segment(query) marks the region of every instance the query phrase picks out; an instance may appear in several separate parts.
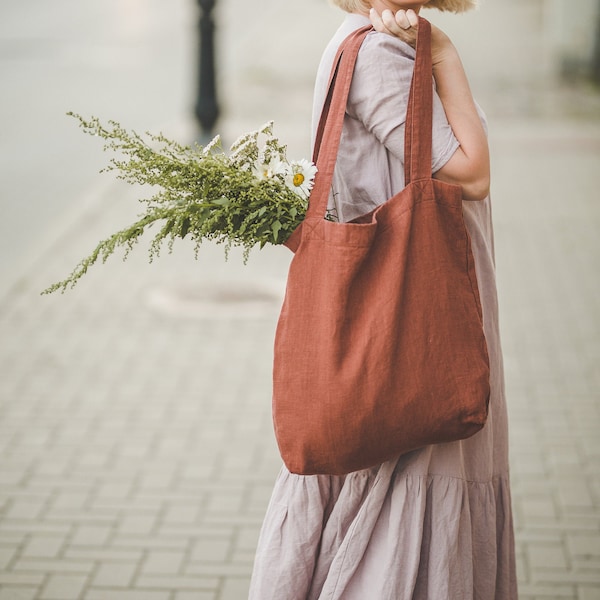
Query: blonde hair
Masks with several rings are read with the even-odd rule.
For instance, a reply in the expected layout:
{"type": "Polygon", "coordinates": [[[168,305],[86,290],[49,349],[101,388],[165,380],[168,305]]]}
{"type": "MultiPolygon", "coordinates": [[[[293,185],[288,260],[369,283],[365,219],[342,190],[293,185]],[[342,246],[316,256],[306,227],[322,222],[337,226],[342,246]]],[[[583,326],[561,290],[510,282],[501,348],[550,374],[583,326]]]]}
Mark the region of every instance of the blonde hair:
{"type": "MultiPolygon", "coordinates": [[[[466,11],[476,6],[478,0],[430,0],[423,8],[436,8],[442,11],[448,11],[457,13],[466,11]]],[[[335,5],[348,12],[361,12],[368,11],[371,6],[369,0],[331,0],[335,5]]]]}
{"type": "Polygon", "coordinates": [[[362,0],[331,0],[333,4],[348,12],[362,12],[370,10],[370,4],[362,0]]]}

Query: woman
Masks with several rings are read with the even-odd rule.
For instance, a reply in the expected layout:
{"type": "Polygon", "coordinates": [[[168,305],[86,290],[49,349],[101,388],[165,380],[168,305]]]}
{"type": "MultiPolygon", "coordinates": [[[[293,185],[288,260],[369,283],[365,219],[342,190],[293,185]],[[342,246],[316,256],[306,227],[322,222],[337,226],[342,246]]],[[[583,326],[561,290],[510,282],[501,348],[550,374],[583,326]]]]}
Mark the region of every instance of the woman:
{"type": "MultiPolygon", "coordinates": [[[[489,185],[489,158],[485,130],[456,50],[445,34],[432,26],[432,57],[436,92],[434,96],[432,169],[435,178],[463,186],[465,221],[471,237],[483,307],[485,331],[491,367],[491,393],[489,420],[481,432],[466,440],[427,447],[378,466],[344,476],[297,476],[283,468],[277,480],[258,544],[250,595],[251,600],[512,600],[517,598],[507,450],[507,423],[497,309],[489,185]]],[[[346,222],[370,211],[404,188],[404,125],[420,9],[425,5],[458,12],[470,8],[471,0],[333,0],[349,14],[323,54],[315,89],[315,127],[324,101],[329,75],[337,47],[353,31],[371,22],[376,30],[368,35],[360,50],[351,86],[329,208],[329,217],[346,222]]]]}

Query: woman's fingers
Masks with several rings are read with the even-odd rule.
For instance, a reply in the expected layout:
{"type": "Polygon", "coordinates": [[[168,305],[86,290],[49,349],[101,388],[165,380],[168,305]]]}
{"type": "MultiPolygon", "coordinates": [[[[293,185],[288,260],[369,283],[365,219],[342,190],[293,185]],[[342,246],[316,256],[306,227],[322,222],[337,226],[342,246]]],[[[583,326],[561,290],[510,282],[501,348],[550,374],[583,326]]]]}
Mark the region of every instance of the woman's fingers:
{"type": "Polygon", "coordinates": [[[400,10],[395,14],[396,22],[403,30],[407,30],[412,28],[417,29],[418,27],[418,16],[413,9],[406,10],[408,11],[400,10]]]}
{"type": "Polygon", "coordinates": [[[374,9],[370,9],[370,15],[371,21],[377,32],[393,35],[397,35],[402,32],[401,27],[397,24],[393,13],[388,9],[384,10],[381,15],[374,9]]]}
{"type": "MultiPolygon", "coordinates": [[[[399,24],[397,18],[391,10],[387,9],[382,12],[381,17],[383,22],[385,26],[389,32],[395,35],[401,34],[405,27],[402,26],[402,20],[399,24]]],[[[397,11],[400,13],[405,11],[397,11]]]]}
{"type": "Polygon", "coordinates": [[[373,8],[370,11],[370,19],[373,26],[375,30],[381,33],[390,33],[384,23],[380,14],[373,8]]]}
{"type": "Polygon", "coordinates": [[[392,35],[413,46],[414,47],[416,40],[416,34],[418,26],[418,15],[412,10],[398,10],[395,14],[388,9],[384,10],[380,16],[375,9],[371,9],[370,14],[371,21],[376,31],[392,35]]]}

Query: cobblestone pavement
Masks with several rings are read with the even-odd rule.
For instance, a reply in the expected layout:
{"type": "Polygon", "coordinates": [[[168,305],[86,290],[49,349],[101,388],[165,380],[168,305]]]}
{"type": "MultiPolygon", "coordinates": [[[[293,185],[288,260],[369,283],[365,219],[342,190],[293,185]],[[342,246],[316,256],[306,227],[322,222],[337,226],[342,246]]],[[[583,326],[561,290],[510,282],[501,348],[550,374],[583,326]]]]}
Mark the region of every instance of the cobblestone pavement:
{"type": "MultiPolygon", "coordinates": [[[[270,421],[270,376],[273,334],[290,256],[282,247],[254,252],[245,267],[237,250],[225,263],[221,247],[206,245],[196,262],[185,242],[149,266],[141,249],[124,263],[116,259],[93,269],[74,291],[42,298],[38,291],[67,272],[100,239],[136,215],[135,192],[115,182],[98,187],[93,172],[86,201],[36,253],[36,257],[0,300],[0,600],[242,600],[246,595],[258,531],[280,463],[270,421]]],[[[537,119],[523,118],[507,107],[509,93],[499,100],[483,80],[484,97],[491,98],[490,133],[492,147],[499,287],[512,437],[511,454],[521,600],[599,600],[600,596],[600,230],[599,186],[600,120],[591,110],[563,119],[563,100],[572,90],[554,96],[560,107],[547,98],[537,119]]],[[[222,28],[231,23],[230,35],[258,41],[256,62],[234,45],[223,63],[229,107],[220,127],[228,137],[275,117],[295,156],[305,153],[311,66],[318,51],[291,73],[285,47],[301,47],[303,11],[264,1],[265,30],[287,41],[275,58],[255,18],[248,32],[242,26],[253,14],[232,0],[221,5],[222,28]]],[[[337,16],[317,0],[304,0],[324,17],[315,36],[325,37],[337,16]]],[[[583,92],[578,107],[594,105],[597,96],[583,92]]],[[[188,132],[185,119],[172,131],[188,132]]],[[[528,102],[529,91],[514,91],[528,102]]]]}

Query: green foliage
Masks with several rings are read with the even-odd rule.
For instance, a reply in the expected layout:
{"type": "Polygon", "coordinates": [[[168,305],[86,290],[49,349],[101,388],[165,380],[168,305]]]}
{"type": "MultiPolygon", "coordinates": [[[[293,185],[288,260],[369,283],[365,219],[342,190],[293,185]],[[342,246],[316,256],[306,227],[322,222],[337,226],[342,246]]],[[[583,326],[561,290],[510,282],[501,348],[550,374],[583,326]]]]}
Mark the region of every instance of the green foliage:
{"type": "Polygon", "coordinates": [[[287,186],[283,174],[260,179],[253,169],[257,163],[271,165],[276,161],[285,161],[285,149],[272,134],[272,122],[255,132],[242,136],[233,144],[230,157],[222,151],[218,137],[206,146],[184,146],[163,136],[146,133],[146,138],[126,130],[113,120],[106,127],[96,118],[86,119],[74,113],[67,113],[77,119],[84,132],[105,139],[104,149],[118,153],[102,171],[115,171],[118,178],[134,185],[152,186],[156,191],[151,197],[139,200],[146,207],[136,222],[100,242],[92,253],[80,262],[68,278],[46,288],[45,294],[74,287],[77,282],[98,259],[103,262],[119,248],[124,247],[126,257],[147,230],[154,227],[156,231],[149,247],[150,260],[159,255],[165,241],[170,252],[177,237],[193,240],[196,255],[203,240],[213,240],[227,246],[243,246],[245,260],[252,246],[283,243],[304,218],[308,199],[287,186]],[[267,138],[263,145],[259,145],[260,135],[267,138]]]}

